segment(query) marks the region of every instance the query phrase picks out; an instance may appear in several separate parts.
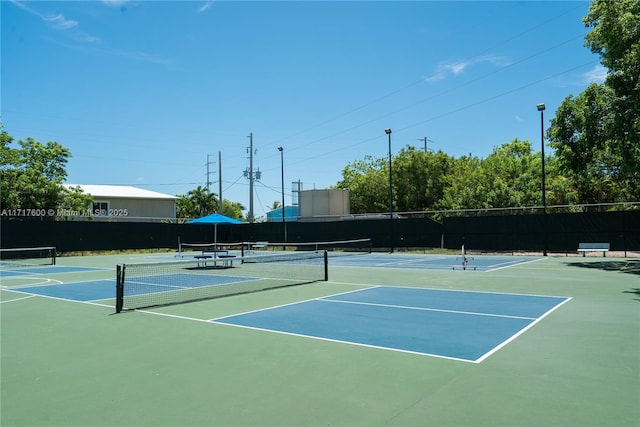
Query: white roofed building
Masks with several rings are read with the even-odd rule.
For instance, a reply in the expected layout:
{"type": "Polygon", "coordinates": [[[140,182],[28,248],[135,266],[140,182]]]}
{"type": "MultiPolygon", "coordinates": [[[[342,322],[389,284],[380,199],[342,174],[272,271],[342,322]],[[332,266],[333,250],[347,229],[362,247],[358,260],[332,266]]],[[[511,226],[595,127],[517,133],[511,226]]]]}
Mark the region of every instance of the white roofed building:
{"type": "Polygon", "coordinates": [[[65,184],[66,188],[77,187],[81,188],[83,192],[92,196],[94,201],[91,211],[94,220],[100,220],[142,221],[155,222],[165,220],[176,221],[176,196],[151,191],[131,186],[109,185],[87,185],[65,184]]]}

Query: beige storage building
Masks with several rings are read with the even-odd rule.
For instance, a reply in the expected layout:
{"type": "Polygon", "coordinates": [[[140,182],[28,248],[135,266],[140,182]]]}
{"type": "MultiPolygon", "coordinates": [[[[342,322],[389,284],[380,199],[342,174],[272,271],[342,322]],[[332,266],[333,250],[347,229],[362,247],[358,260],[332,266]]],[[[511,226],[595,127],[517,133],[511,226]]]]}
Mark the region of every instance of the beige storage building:
{"type": "Polygon", "coordinates": [[[66,184],[66,188],[75,187],[80,187],[84,193],[89,194],[93,197],[94,201],[91,211],[93,220],[145,221],[149,222],[166,221],[176,221],[176,196],[169,195],[129,186],[107,185],[76,185],[66,184]]]}
{"type": "Polygon", "coordinates": [[[334,221],[342,220],[344,216],[350,214],[350,194],[348,190],[336,189],[324,189],[322,190],[308,190],[300,191],[299,196],[299,209],[300,221],[334,221]]]}

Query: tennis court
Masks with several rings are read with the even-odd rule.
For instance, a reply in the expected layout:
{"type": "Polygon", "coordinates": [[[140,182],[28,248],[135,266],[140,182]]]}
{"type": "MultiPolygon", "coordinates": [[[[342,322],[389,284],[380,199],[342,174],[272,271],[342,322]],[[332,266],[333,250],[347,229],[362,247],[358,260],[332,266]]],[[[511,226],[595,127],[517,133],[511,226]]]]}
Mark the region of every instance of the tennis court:
{"type": "Polygon", "coordinates": [[[480,362],[555,309],[570,298],[554,297],[393,287],[374,287],[281,306],[212,320],[214,322],[326,340],[471,362],[480,362]]]}
{"type": "Polygon", "coordinates": [[[174,254],[58,257],[56,265],[2,271],[1,308],[2,331],[1,424],[9,426],[59,425],[72,426],[128,425],[132,426],[267,425],[384,425],[635,426],[640,418],[640,264],[637,259],[560,257],[474,256],[464,272],[456,255],[376,254],[328,258],[328,281],[316,280],[319,269],[310,276],[292,276],[294,270],[315,271],[313,263],[301,267],[291,264],[196,268],[187,261],[160,275],[157,267],[174,260],[174,254]],[[173,300],[140,304],[152,306],[115,314],[117,265],[126,265],[127,282],[146,287],[131,287],[132,305],[145,293],[198,292],[195,302],[175,304],[173,300]],[[227,287],[273,287],[275,289],[216,298],[227,287]],[[307,281],[299,286],[281,286],[273,281],[278,269],[287,271],[286,280],[307,281]],[[155,265],[149,273],[133,265],[155,265]],[[163,290],[148,291],[147,284],[163,290]]]}
{"type": "MultiPolygon", "coordinates": [[[[422,255],[410,254],[388,254],[374,253],[366,257],[355,256],[345,257],[340,256],[332,259],[332,265],[372,268],[390,268],[413,269],[442,270],[463,269],[462,256],[450,255],[436,255],[426,254],[422,255]]],[[[467,256],[468,260],[467,268],[472,271],[490,271],[526,263],[539,261],[543,259],[539,257],[513,256],[505,256],[486,255],[482,256],[467,256]]]]}

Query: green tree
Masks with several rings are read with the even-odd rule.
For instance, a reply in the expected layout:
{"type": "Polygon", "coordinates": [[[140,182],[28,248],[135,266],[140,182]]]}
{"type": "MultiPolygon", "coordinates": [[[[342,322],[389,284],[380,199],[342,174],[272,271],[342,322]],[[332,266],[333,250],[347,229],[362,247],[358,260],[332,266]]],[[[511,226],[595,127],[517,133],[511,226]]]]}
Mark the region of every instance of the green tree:
{"type": "Polygon", "coordinates": [[[580,202],[584,203],[640,200],[640,98],[640,0],[594,0],[582,22],[592,30],[586,35],[586,46],[600,56],[602,65],[609,70],[604,84],[593,84],[577,96],[568,96],[559,108],[548,132],[551,146],[557,150],[559,170],[574,182],[580,202]]]}
{"type": "Polygon", "coordinates": [[[640,130],[640,78],[640,0],[593,0],[588,13],[583,20],[586,26],[593,29],[585,36],[586,44],[592,51],[601,57],[601,62],[609,71],[606,81],[607,86],[611,88],[616,95],[615,104],[615,110],[622,120],[619,124],[623,125],[621,131],[636,131],[640,130]]]}
{"type": "Polygon", "coordinates": [[[533,152],[531,142],[517,139],[495,148],[487,158],[481,159],[470,155],[456,159],[450,171],[449,184],[445,189],[443,197],[438,206],[442,209],[481,209],[532,206],[541,205],[541,158],[539,152],[533,152]]]}
{"type": "Polygon", "coordinates": [[[243,218],[242,211],[246,209],[241,203],[237,202],[232,202],[228,200],[224,199],[223,200],[222,214],[229,217],[241,220],[248,220],[247,218],[243,218]]]}
{"type": "Polygon", "coordinates": [[[580,198],[572,179],[569,178],[560,172],[561,169],[559,161],[557,156],[548,156],[546,159],[545,171],[546,169],[546,200],[548,205],[572,205],[580,203],[580,198]]]}
{"type": "Polygon", "coordinates": [[[439,208],[449,210],[471,209],[481,207],[489,207],[486,202],[486,192],[483,183],[480,166],[482,160],[475,156],[468,155],[455,159],[452,166],[449,171],[449,184],[444,190],[443,196],[438,205],[439,208]]]}
{"type": "MultiPolygon", "coordinates": [[[[83,190],[78,186],[74,187],[64,188],[62,195],[62,200],[59,205],[59,209],[81,213],[89,211],[94,200],[92,196],[83,192],[83,190]]],[[[68,217],[65,219],[74,219],[74,217],[68,217]]]]}
{"type": "MultiPolygon", "coordinates": [[[[199,186],[195,189],[191,190],[185,195],[177,195],[176,208],[178,218],[192,219],[208,215],[219,211],[219,200],[214,193],[209,192],[207,188],[199,186]]],[[[242,211],[244,208],[240,203],[223,200],[222,212],[218,213],[237,219],[242,219],[242,211]]]]}
{"type": "Polygon", "coordinates": [[[481,164],[484,176],[488,177],[487,184],[491,188],[490,203],[491,207],[516,207],[537,205],[541,203],[541,195],[542,191],[541,182],[541,160],[540,153],[533,153],[531,142],[520,140],[516,138],[512,142],[504,144],[496,148],[481,164]]]}
{"type": "Polygon", "coordinates": [[[434,153],[420,151],[413,147],[409,146],[400,151],[393,160],[392,165],[394,193],[394,198],[399,212],[429,210],[437,206],[444,194],[444,190],[449,184],[449,170],[453,163],[453,159],[441,151],[434,153]]]}
{"type": "Polygon", "coordinates": [[[360,213],[375,212],[388,212],[389,206],[388,192],[389,188],[388,167],[387,161],[381,157],[377,159],[370,156],[365,156],[364,160],[357,160],[347,165],[342,172],[343,179],[337,183],[336,188],[350,190],[350,196],[351,212],[356,214],[360,213]]]}
{"type": "Polygon", "coordinates": [[[13,138],[3,129],[0,133],[0,203],[4,209],[56,209],[63,198],[65,190],[62,184],[67,175],[65,167],[71,155],[69,149],[56,142],[51,141],[43,144],[32,138],[18,141],[19,148],[12,148],[13,138]]]}
{"type": "Polygon", "coordinates": [[[615,125],[615,114],[611,108],[615,95],[607,85],[591,84],[587,89],[576,97],[570,96],[565,99],[558,109],[549,130],[550,144],[555,149],[561,173],[571,179],[582,203],[596,203],[622,201],[626,198],[622,188],[628,178],[622,168],[623,160],[616,138],[611,135],[615,125]]]}
{"type": "Polygon", "coordinates": [[[209,192],[207,188],[199,186],[195,189],[191,190],[185,195],[179,195],[176,204],[177,214],[179,218],[196,218],[208,215],[216,211],[218,204],[215,194],[209,192]]]}

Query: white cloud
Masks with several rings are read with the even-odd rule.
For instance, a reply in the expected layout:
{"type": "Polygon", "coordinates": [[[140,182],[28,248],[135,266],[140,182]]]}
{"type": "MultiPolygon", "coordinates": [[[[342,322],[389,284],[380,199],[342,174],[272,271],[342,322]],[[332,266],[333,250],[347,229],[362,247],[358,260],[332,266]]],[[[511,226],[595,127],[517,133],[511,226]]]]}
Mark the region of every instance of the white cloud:
{"type": "Polygon", "coordinates": [[[45,14],[29,6],[25,3],[20,1],[15,0],[11,0],[11,3],[20,8],[38,17],[50,25],[55,29],[64,30],[72,28],[78,25],[77,21],[66,19],[61,13],[55,14],[45,14]]]}
{"type": "MultiPolygon", "coordinates": [[[[78,29],[75,29],[67,34],[66,42],[58,39],[51,39],[51,41],[61,46],[97,55],[106,55],[117,56],[139,61],[147,62],[164,65],[174,62],[174,59],[141,51],[133,51],[122,49],[117,49],[100,46],[102,39],[98,37],[90,35],[78,29]]],[[[78,22],[64,17],[61,13],[53,14],[46,14],[34,8],[30,4],[17,0],[11,0],[11,3],[31,14],[37,16],[53,28],[57,30],[68,30],[78,26],[78,22]]],[[[116,7],[120,7],[129,1],[115,0],[102,0],[105,5],[116,7]]]]}
{"type": "Polygon", "coordinates": [[[89,35],[85,35],[81,37],[83,41],[89,43],[97,43],[102,41],[102,39],[98,37],[89,35]]]}
{"type": "Polygon", "coordinates": [[[443,64],[440,69],[442,71],[449,71],[455,75],[457,75],[461,73],[466,68],[471,64],[470,62],[462,61],[459,62],[447,64],[443,64]]]}
{"type": "Polygon", "coordinates": [[[597,65],[591,70],[583,74],[583,77],[586,83],[603,83],[607,77],[608,69],[601,65],[597,65]]]}
{"type": "Polygon", "coordinates": [[[502,67],[510,65],[510,63],[507,58],[499,56],[480,56],[472,58],[466,59],[453,62],[443,63],[439,65],[435,74],[426,78],[425,81],[432,82],[442,80],[449,75],[453,75],[456,76],[462,73],[471,66],[482,63],[488,63],[502,67]]]}
{"type": "Polygon", "coordinates": [[[72,28],[78,25],[77,21],[67,19],[61,14],[57,14],[55,15],[49,15],[43,18],[44,20],[52,25],[54,29],[59,29],[63,30],[72,28]]]}
{"type": "Polygon", "coordinates": [[[214,2],[213,0],[210,0],[208,1],[198,8],[197,13],[201,13],[209,9],[213,6],[214,2]]]}

